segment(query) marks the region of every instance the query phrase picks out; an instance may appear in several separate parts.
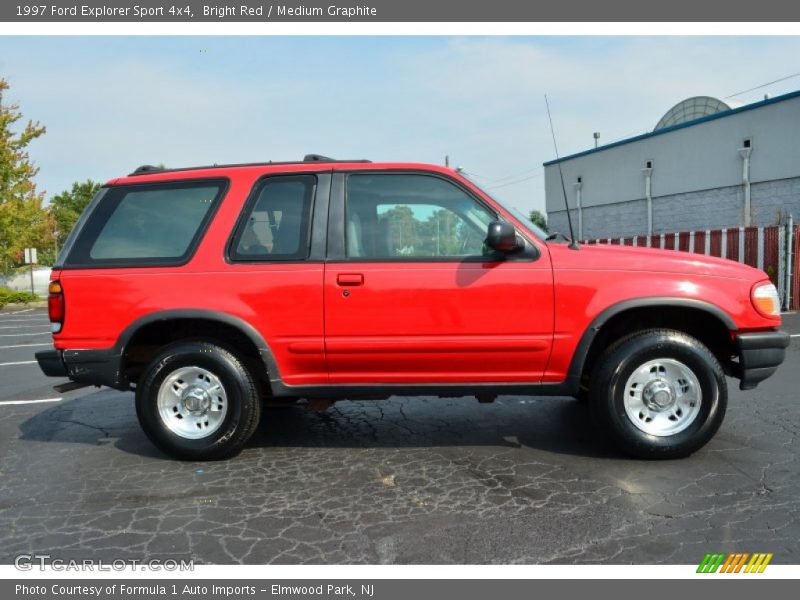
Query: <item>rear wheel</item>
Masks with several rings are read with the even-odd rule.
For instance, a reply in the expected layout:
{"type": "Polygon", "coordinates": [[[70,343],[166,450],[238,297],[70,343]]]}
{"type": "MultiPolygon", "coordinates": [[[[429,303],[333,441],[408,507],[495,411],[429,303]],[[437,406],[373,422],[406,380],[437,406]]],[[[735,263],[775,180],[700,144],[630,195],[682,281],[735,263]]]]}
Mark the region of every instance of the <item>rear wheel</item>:
{"type": "Polygon", "coordinates": [[[592,406],[612,437],[623,450],[634,456],[645,458],[676,458],[688,456],[706,444],[717,431],[723,420],[727,404],[727,387],[724,374],[716,357],[698,340],[684,333],[672,330],[647,330],[632,335],[617,342],[602,355],[592,378],[590,393],[592,406]]]}
{"type": "Polygon", "coordinates": [[[225,458],[237,454],[254,432],[260,418],[261,404],[257,386],[252,374],[238,357],[229,350],[213,343],[198,341],[188,341],[173,344],[167,347],[148,364],[136,388],[136,409],[140,423],[147,436],[159,449],[177,458],[191,460],[209,460],[225,458]]]}

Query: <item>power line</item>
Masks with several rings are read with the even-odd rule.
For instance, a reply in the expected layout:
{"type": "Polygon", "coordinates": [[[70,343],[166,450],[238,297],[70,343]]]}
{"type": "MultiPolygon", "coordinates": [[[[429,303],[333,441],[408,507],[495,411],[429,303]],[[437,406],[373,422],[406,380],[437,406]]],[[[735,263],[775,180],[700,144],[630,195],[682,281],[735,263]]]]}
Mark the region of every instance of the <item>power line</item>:
{"type": "MultiPolygon", "coordinates": [[[[800,71],[780,78],[742,91],[723,97],[723,99],[729,99],[750,92],[754,91],[800,76],[800,71]]],[[[626,139],[632,136],[642,135],[650,132],[650,130],[638,130],[619,136],[613,137],[605,144],[613,143],[620,140],[626,139]]]]}
{"type": "Polygon", "coordinates": [[[521,177],[542,170],[543,166],[538,166],[538,167],[527,169],[523,171],[500,177],[489,177],[470,172],[464,171],[466,174],[486,180],[487,183],[501,183],[507,180],[521,177]]]}
{"type": "Polygon", "coordinates": [[[517,184],[536,178],[540,177],[543,173],[536,173],[536,174],[520,179],[500,184],[500,185],[489,186],[487,189],[493,190],[494,189],[498,189],[517,184]]]}
{"type": "Polygon", "coordinates": [[[761,85],[726,96],[723,99],[733,98],[740,95],[766,87],[800,76],[800,72],[798,72],[775,80],[761,85]]]}

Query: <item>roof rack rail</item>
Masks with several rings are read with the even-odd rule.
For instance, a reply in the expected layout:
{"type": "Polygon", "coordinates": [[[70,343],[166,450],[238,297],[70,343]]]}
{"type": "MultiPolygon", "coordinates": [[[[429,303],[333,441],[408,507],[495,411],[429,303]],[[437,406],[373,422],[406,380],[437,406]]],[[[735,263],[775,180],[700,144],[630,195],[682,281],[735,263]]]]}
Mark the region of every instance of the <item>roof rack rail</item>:
{"type": "Polygon", "coordinates": [[[323,155],[317,154],[306,154],[304,157],[302,162],[321,162],[344,163],[368,163],[372,161],[365,159],[344,160],[331,158],[323,155]]]}
{"type": "Polygon", "coordinates": [[[151,165],[142,165],[137,168],[131,173],[128,175],[131,176],[140,175],[167,170],[162,167],[151,165]]]}
{"type": "Polygon", "coordinates": [[[226,164],[215,164],[211,165],[190,167],[168,168],[150,165],[142,165],[128,175],[129,177],[146,175],[158,173],[170,173],[199,170],[238,167],[268,166],[277,165],[289,165],[309,163],[371,163],[372,161],[365,159],[339,160],[316,154],[306,154],[302,161],[289,161],[281,162],[273,161],[250,163],[226,164]]]}

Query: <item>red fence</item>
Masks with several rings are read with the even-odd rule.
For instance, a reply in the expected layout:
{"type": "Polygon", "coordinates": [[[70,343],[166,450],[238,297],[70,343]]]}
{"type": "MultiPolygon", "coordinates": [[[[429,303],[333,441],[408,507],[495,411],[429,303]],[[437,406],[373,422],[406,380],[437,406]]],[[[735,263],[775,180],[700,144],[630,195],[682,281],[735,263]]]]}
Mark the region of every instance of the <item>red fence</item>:
{"type": "Polygon", "coordinates": [[[659,234],[588,240],[582,242],[588,244],[608,244],[660,248],[690,252],[724,258],[744,263],[765,271],[779,290],[782,298],[787,299],[786,306],[793,310],[800,310],[800,226],[790,228],[782,225],[766,227],[736,228],[659,234]]]}
{"type": "Polygon", "coordinates": [[[792,277],[791,286],[792,291],[789,305],[792,310],[800,310],[800,226],[796,226],[794,233],[794,240],[792,257],[793,257],[792,277]]]}

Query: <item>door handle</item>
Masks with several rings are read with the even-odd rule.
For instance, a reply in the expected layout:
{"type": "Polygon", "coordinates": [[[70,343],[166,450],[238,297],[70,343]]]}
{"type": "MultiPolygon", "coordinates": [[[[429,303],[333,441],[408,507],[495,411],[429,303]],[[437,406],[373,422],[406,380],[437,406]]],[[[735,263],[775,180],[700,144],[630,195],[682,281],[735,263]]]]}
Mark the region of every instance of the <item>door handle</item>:
{"type": "Polygon", "coordinates": [[[364,278],[363,274],[357,273],[358,274],[348,273],[341,273],[337,275],[337,284],[340,286],[359,286],[364,284],[364,278]]]}

